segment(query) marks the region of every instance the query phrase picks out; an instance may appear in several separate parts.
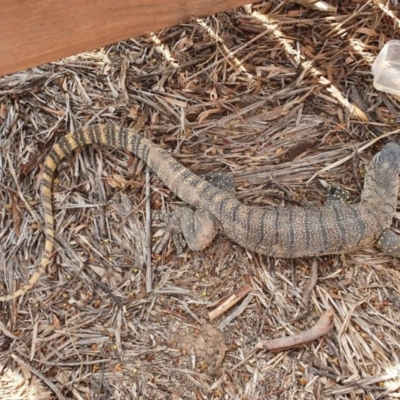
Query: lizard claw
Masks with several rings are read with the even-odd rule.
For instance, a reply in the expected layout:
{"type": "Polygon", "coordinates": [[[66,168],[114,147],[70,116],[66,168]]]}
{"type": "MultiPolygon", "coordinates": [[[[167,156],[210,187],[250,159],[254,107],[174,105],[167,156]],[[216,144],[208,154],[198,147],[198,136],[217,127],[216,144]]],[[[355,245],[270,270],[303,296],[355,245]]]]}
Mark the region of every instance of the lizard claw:
{"type": "Polygon", "coordinates": [[[187,245],[180,228],[179,218],[181,218],[177,212],[174,212],[171,217],[170,221],[168,224],[162,237],[153,247],[152,251],[157,254],[161,253],[161,252],[166,245],[170,238],[172,237],[174,244],[176,248],[177,254],[182,254],[187,245]]]}

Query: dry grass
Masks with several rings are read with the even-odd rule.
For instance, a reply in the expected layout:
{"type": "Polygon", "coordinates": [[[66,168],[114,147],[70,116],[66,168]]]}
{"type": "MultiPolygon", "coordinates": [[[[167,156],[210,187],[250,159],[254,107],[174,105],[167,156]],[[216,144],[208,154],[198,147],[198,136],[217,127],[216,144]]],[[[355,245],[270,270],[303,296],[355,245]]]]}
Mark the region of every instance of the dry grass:
{"type": "MultiPolygon", "coordinates": [[[[170,245],[161,257],[152,257],[154,292],[146,293],[145,180],[144,165],[127,153],[91,146],[63,163],[53,189],[58,241],[51,267],[30,293],[10,304],[1,304],[0,360],[2,366],[16,370],[24,367],[58,398],[91,399],[384,399],[400,397],[400,262],[371,249],[358,253],[319,258],[319,278],[310,301],[310,310],[305,319],[296,321],[313,260],[284,260],[264,258],[238,247],[221,235],[207,251],[177,255],[170,245]],[[275,353],[257,352],[243,362],[259,341],[307,330],[327,308],[335,312],[333,331],[323,338],[296,350],[275,353]],[[206,324],[208,305],[250,283],[255,289],[247,307],[220,332],[206,324]]],[[[323,181],[341,183],[351,191],[354,202],[359,198],[365,167],[381,146],[398,135],[400,103],[394,97],[373,90],[371,63],[386,40],[399,38],[399,12],[393,6],[389,12],[373,1],[331,1],[338,9],[337,14],[326,14],[276,0],[253,5],[142,37],[16,74],[0,78],[0,268],[2,292],[13,292],[38,267],[44,244],[38,187],[43,159],[54,142],[68,131],[87,124],[108,121],[138,128],[196,173],[219,170],[229,172],[234,177],[239,199],[250,204],[322,204],[325,198],[323,181]]],[[[152,177],[153,238],[159,237],[165,225],[165,217],[178,200],[152,177]]],[[[215,328],[230,312],[211,323],[215,328]]]]}

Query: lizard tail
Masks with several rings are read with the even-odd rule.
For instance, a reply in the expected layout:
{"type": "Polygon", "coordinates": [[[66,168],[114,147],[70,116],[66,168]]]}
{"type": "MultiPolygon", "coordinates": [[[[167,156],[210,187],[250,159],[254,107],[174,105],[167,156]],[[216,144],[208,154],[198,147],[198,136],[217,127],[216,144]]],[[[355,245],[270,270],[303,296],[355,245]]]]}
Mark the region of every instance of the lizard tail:
{"type": "Polygon", "coordinates": [[[197,201],[197,194],[195,190],[187,190],[182,183],[186,181],[195,189],[202,181],[204,185],[211,186],[179,164],[166,151],[159,148],[147,139],[137,134],[132,130],[111,124],[103,125],[100,124],[82,128],[66,135],[54,145],[44,162],[41,185],[41,199],[44,210],[45,230],[46,239],[44,251],[39,267],[26,284],[12,294],[0,297],[0,301],[7,301],[12,300],[22,295],[32,288],[42,275],[46,269],[52,255],[54,242],[54,221],[51,196],[52,185],[55,172],[60,161],[74,150],[83,146],[96,143],[124,149],[132,152],[146,163],[161,179],[168,187],[184,200],[192,203],[197,201]]]}

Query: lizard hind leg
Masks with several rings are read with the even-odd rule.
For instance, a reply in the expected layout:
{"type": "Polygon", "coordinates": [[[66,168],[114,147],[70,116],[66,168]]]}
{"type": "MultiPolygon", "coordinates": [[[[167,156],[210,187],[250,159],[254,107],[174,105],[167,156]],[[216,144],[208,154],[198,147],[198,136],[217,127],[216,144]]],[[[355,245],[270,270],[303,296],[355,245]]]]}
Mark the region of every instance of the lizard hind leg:
{"type": "MultiPolygon", "coordinates": [[[[218,221],[206,210],[202,209],[195,211],[187,207],[181,207],[172,214],[164,236],[158,244],[153,249],[156,253],[160,253],[171,236],[174,242],[178,254],[181,254],[187,246],[192,250],[203,250],[206,246],[212,242],[217,232],[218,221]]],[[[233,196],[235,195],[235,188],[233,180],[226,174],[222,172],[208,173],[200,176],[202,178],[216,187],[229,193],[233,196]]]]}
{"type": "Polygon", "coordinates": [[[376,247],[380,249],[382,251],[388,254],[396,257],[400,257],[400,236],[396,234],[396,233],[389,229],[388,229],[383,232],[383,233],[378,240],[376,244],[376,247]]]}
{"type": "MultiPolygon", "coordinates": [[[[182,252],[186,244],[192,250],[202,250],[212,242],[217,232],[218,221],[207,210],[201,209],[195,211],[186,207],[182,207],[175,212],[172,218],[174,227],[171,234],[178,253],[182,252]]],[[[200,176],[202,178],[216,187],[229,193],[235,196],[235,188],[233,180],[226,174],[222,172],[211,172],[200,176]]]]}
{"type": "Polygon", "coordinates": [[[215,218],[206,210],[201,209],[194,211],[187,207],[179,207],[172,215],[169,223],[167,227],[165,235],[159,244],[155,249],[155,252],[159,253],[165,245],[171,235],[173,240],[178,254],[181,254],[187,245],[192,250],[203,250],[207,245],[211,243],[217,232],[215,218]]]}

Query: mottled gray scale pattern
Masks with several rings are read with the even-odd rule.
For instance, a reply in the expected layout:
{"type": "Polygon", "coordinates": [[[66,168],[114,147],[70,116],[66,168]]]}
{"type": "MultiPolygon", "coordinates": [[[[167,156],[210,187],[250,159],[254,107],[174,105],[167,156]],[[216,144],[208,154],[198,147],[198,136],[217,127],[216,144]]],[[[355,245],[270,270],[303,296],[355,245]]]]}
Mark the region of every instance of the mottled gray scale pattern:
{"type": "Polygon", "coordinates": [[[0,301],[11,300],[23,294],[35,284],[47,267],[52,253],[54,232],[54,220],[51,201],[51,185],[58,162],[75,149],[85,144],[98,143],[125,149],[131,151],[145,162],[174,193],[197,211],[187,208],[175,211],[169,231],[180,249],[187,243],[192,250],[200,250],[206,247],[214,237],[217,225],[235,242],[250,250],[276,257],[298,257],[340,253],[353,251],[363,246],[376,242],[378,247],[395,256],[400,256],[400,238],[389,230],[396,208],[399,189],[400,155],[400,146],[395,143],[388,143],[374,157],[367,170],[360,203],[353,205],[344,204],[337,199],[327,203],[324,207],[304,208],[273,207],[261,208],[242,205],[235,199],[232,181],[222,176],[218,180],[214,177],[202,179],[184,167],[166,152],[132,130],[122,129],[114,125],[108,124],[79,129],[74,133],[68,134],[55,145],[44,163],[41,191],[41,195],[44,212],[46,240],[44,253],[39,268],[30,278],[28,283],[14,293],[0,297],[0,301]]]}
{"type": "Polygon", "coordinates": [[[278,233],[278,245],[279,251],[284,248],[290,258],[294,253],[293,244],[291,241],[292,233],[290,227],[292,226],[296,226],[296,235],[299,235],[301,228],[298,224],[297,219],[301,220],[300,219],[300,214],[296,213],[297,217],[295,222],[292,219],[292,214],[291,209],[282,209],[280,213],[278,233]]]}
{"type": "MultiPolygon", "coordinates": [[[[148,140],[128,130],[108,125],[77,131],[73,136],[59,144],[65,155],[84,143],[99,142],[125,148],[133,152],[145,162],[176,195],[195,208],[199,208],[200,212],[184,211],[175,218],[181,224],[186,223],[184,230],[191,248],[197,248],[196,240],[202,240],[201,248],[210,236],[209,229],[214,226],[214,221],[232,239],[241,245],[252,250],[278,257],[296,257],[350,251],[375,240],[389,227],[397,205],[398,178],[400,147],[392,144],[386,145],[384,150],[376,156],[367,172],[365,180],[365,188],[362,195],[362,202],[356,205],[343,204],[340,200],[346,198],[344,189],[338,191],[324,207],[317,208],[285,207],[258,208],[242,205],[234,197],[234,188],[232,180],[224,174],[216,173],[200,177],[195,175],[170,156],[168,152],[158,148],[148,140]],[[207,229],[201,228],[201,217],[206,221],[207,229]]],[[[52,157],[53,163],[59,162],[59,156],[52,157]]]]}
{"type": "MultiPolygon", "coordinates": [[[[77,147],[91,143],[101,143],[124,148],[131,151],[144,161],[174,193],[184,201],[198,210],[194,211],[188,208],[175,214],[172,232],[178,242],[178,229],[182,232],[189,247],[195,250],[204,248],[214,236],[217,225],[221,227],[225,234],[240,245],[255,251],[277,257],[299,257],[338,253],[351,251],[377,240],[390,226],[397,204],[397,196],[399,188],[398,175],[400,167],[400,145],[388,144],[374,159],[367,171],[361,203],[354,205],[349,205],[338,201],[346,196],[338,194],[322,208],[282,207],[259,208],[242,205],[234,196],[233,180],[221,173],[208,174],[202,178],[194,174],[184,167],[165,150],[160,149],[147,139],[127,129],[121,129],[112,125],[98,125],[93,127],[81,129],[61,140],[45,163],[43,188],[45,213],[51,214],[50,186],[53,173],[57,163],[77,147]]],[[[386,248],[394,245],[394,238],[386,233],[380,244],[386,248]]],[[[53,230],[50,216],[46,232],[53,230]]],[[[178,243],[182,242],[180,233],[178,243]]]]}
{"type": "Polygon", "coordinates": [[[346,210],[348,213],[348,219],[354,221],[352,222],[353,228],[352,226],[352,231],[347,233],[349,240],[353,240],[359,245],[363,238],[366,236],[365,233],[368,228],[366,222],[365,224],[364,218],[361,218],[359,211],[355,206],[349,205],[342,214],[345,214],[346,210]]]}
{"type": "Polygon", "coordinates": [[[238,235],[236,228],[237,227],[240,220],[240,216],[239,213],[241,206],[240,204],[236,204],[234,208],[233,209],[232,216],[232,220],[234,223],[235,230],[234,234],[237,235],[238,235]]]}
{"type": "Polygon", "coordinates": [[[218,172],[214,173],[212,172],[199,176],[206,181],[219,189],[223,190],[233,195],[235,194],[235,187],[232,178],[225,173],[221,172],[218,172]]]}
{"type": "Polygon", "coordinates": [[[339,234],[339,240],[337,246],[340,252],[343,248],[348,239],[348,235],[345,223],[344,213],[339,210],[335,203],[337,201],[341,201],[342,196],[340,199],[333,201],[332,208],[333,211],[335,216],[335,221],[336,221],[339,234]]]}
{"type": "Polygon", "coordinates": [[[337,249],[341,249],[345,246],[346,242],[352,238],[352,230],[356,231],[355,227],[353,226],[346,225],[346,220],[348,220],[348,211],[343,203],[334,203],[322,208],[320,222],[322,225],[322,233],[326,235],[326,240],[324,244],[325,248],[322,251],[327,252],[333,251],[331,250],[332,244],[335,244],[337,249]],[[345,229],[346,234],[343,234],[345,229]]]}
{"type": "MultiPolygon", "coordinates": [[[[249,223],[248,219],[249,211],[247,206],[241,204],[235,199],[229,199],[225,200],[226,205],[223,209],[220,217],[217,217],[221,224],[223,230],[227,236],[231,238],[236,237],[238,243],[243,242],[248,244],[249,223]],[[234,221],[234,223],[229,223],[230,220],[234,221]],[[230,218],[230,214],[232,215],[232,219],[230,218]],[[235,215],[235,219],[233,219],[233,215],[235,215]]],[[[256,237],[258,234],[254,229],[250,232],[256,237]]]]}
{"type": "MultiPolygon", "coordinates": [[[[274,237],[271,243],[271,249],[267,251],[272,252],[274,248],[280,245],[280,218],[281,210],[284,210],[280,207],[277,207],[275,213],[270,213],[270,218],[273,219],[274,224],[270,226],[266,225],[264,228],[265,231],[268,232],[274,237]]],[[[264,245],[266,245],[266,240],[267,236],[266,234],[263,238],[264,242],[264,245]]],[[[269,220],[269,219],[265,220],[268,224],[269,220]]]]}
{"type": "Polygon", "coordinates": [[[246,239],[248,243],[252,243],[252,250],[257,251],[259,250],[254,250],[260,248],[260,245],[265,242],[263,231],[264,226],[261,221],[263,220],[265,210],[263,208],[255,207],[248,207],[244,209],[242,207],[239,217],[240,219],[245,218],[245,214],[248,214],[246,226],[248,230],[247,234],[246,239]]]}
{"type": "Polygon", "coordinates": [[[299,207],[292,207],[291,210],[292,210],[289,216],[289,220],[291,221],[291,227],[292,232],[289,236],[289,241],[288,245],[290,249],[290,254],[295,254],[302,250],[302,248],[306,248],[310,246],[310,243],[307,242],[307,234],[309,230],[307,228],[308,214],[306,209],[300,209],[303,211],[299,212],[299,207]],[[302,243],[302,245],[299,244],[302,243]]]}
{"type": "Polygon", "coordinates": [[[390,230],[385,230],[377,242],[377,247],[382,251],[391,255],[398,257],[400,257],[400,237],[392,231],[390,230]]]}

